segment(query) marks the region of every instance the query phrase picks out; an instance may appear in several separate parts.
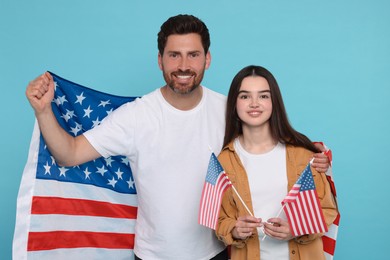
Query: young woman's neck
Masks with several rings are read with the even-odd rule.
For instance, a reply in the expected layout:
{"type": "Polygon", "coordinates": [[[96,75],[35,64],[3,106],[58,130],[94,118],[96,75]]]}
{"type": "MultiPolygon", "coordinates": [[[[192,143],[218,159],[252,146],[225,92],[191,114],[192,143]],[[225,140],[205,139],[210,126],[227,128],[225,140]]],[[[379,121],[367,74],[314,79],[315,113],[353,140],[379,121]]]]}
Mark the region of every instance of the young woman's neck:
{"type": "Polygon", "coordinates": [[[268,152],[272,150],[277,144],[277,140],[274,140],[271,134],[269,126],[265,127],[260,127],[262,128],[257,127],[255,128],[243,127],[243,134],[239,138],[241,144],[246,151],[253,154],[260,154],[268,152]]]}

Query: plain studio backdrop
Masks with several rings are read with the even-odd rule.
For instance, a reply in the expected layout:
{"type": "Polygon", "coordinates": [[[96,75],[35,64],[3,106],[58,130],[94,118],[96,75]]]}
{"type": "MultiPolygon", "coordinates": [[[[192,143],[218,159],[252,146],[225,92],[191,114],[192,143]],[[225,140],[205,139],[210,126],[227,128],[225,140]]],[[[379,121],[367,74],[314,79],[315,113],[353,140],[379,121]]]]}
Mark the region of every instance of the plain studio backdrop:
{"type": "Polygon", "coordinates": [[[25,96],[25,89],[29,81],[48,69],[62,77],[97,90],[123,96],[140,96],[162,86],[164,82],[157,64],[157,35],[160,26],[168,17],[181,13],[194,14],[203,20],[210,29],[212,62],[203,82],[206,86],[226,95],[233,76],[244,66],[252,64],[261,65],[269,69],[279,82],[291,123],[298,130],[309,136],[312,140],[323,141],[332,149],[334,158],[333,171],[337,189],[341,220],[335,259],[386,259],[390,227],[387,222],[390,207],[387,199],[390,174],[387,162],[390,127],[390,80],[388,75],[390,70],[390,2],[383,0],[366,1],[362,0],[328,1],[249,0],[237,1],[208,0],[192,1],[91,1],[44,1],[0,0],[0,27],[1,145],[0,157],[2,169],[0,188],[0,259],[10,259],[16,212],[16,200],[22,174],[27,158],[34,122],[34,114],[25,96]]]}

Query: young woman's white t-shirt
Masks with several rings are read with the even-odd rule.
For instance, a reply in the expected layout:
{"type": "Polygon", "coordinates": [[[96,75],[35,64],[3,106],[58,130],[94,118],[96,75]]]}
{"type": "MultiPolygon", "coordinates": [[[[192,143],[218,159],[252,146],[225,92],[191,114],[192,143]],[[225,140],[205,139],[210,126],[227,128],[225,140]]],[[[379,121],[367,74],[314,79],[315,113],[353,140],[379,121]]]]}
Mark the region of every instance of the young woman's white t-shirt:
{"type": "MultiPolygon", "coordinates": [[[[234,147],[244,167],[248,177],[249,184],[252,200],[254,215],[266,222],[269,218],[276,217],[282,207],[281,202],[286,197],[287,187],[286,160],[286,148],[284,144],[279,143],[269,152],[262,154],[253,154],[249,153],[242,147],[237,137],[234,142],[234,147]]],[[[261,260],[282,260],[289,259],[288,241],[280,241],[267,236],[263,241],[264,233],[259,229],[260,251],[261,260]]],[[[283,211],[280,213],[279,218],[287,219],[283,211]]]]}

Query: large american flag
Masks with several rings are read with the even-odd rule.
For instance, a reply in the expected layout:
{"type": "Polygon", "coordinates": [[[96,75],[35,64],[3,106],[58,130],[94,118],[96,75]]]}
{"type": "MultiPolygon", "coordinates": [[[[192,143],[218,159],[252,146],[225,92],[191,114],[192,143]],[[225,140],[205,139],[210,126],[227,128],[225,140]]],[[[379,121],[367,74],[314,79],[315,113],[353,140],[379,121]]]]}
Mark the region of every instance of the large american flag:
{"type": "MultiPolygon", "coordinates": [[[[136,189],[128,159],[123,156],[102,158],[74,167],[60,167],[49,152],[41,135],[36,122],[28,158],[23,174],[18,197],[16,223],[13,246],[13,259],[111,259],[133,259],[134,228],[137,211],[136,189]]],[[[68,81],[52,73],[55,83],[55,95],[52,105],[54,113],[62,127],[72,135],[76,136],[100,124],[102,119],[123,103],[133,101],[135,97],[120,97],[99,92],[68,81]]]]}
{"type": "Polygon", "coordinates": [[[215,230],[217,225],[218,219],[223,193],[232,185],[226,174],[214,153],[212,153],[210,159],[206,176],[201,198],[199,214],[198,220],[199,224],[206,226],[215,230]]]}
{"type": "Polygon", "coordinates": [[[327,232],[328,230],[318,198],[309,162],[299,178],[285,198],[282,202],[285,213],[289,221],[293,236],[298,236],[306,234],[320,233],[327,232]]]}

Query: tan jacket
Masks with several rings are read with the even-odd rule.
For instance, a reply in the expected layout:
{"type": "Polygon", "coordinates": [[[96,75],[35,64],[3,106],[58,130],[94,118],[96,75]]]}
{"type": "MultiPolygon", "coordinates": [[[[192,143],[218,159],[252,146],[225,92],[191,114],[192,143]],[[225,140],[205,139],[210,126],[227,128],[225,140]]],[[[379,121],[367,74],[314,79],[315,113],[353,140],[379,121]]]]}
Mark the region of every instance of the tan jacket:
{"type": "MultiPolygon", "coordinates": [[[[237,240],[233,238],[231,232],[235,225],[236,219],[240,216],[248,215],[247,211],[232,189],[228,189],[225,193],[223,198],[216,231],[217,237],[227,245],[231,245],[231,260],[241,259],[245,260],[256,259],[260,259],[259,241],[257,232],[245,240],[237,240]]],[[[247,175],[243,166],[231,142],[231,143],[224,148],[218,158],[234,186],[251,212],[253,212],[252,202],[247,175]]],[[[324,234],[312,234],[295,238],[289,241],[290,260],[315,260],[325,259],[321,236],[324,234]]],[[[286,187],[286,194],[292,187],[311,159],[314,153],[304,148],[287,145],[286,150],[287,169],[288,187],[286,187]]],[[[312,168],[313,177],[315,182],[316,188],[327,226],[330,226],[337,215],[337,206],[334,198],[331,192],[329,183],[326,178],[325,174],[319,173],[312,168]]]]}

